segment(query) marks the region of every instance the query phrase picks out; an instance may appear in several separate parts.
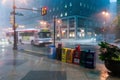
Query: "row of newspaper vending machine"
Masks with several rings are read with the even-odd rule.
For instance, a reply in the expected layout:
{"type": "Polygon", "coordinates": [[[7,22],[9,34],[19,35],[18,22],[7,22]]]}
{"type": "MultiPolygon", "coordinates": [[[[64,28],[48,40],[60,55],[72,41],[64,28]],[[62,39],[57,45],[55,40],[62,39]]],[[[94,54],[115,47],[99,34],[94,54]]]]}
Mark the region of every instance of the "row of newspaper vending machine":
{"type": "Polygon", "coordinates": [[[63,62],[70,63],[78,65],[83,66],[87,68],[91,68],[91,69],[95,68],[95,52],[89,50],[83,51],[81,51],[80,45],[76,46],[76,48],[75,49],[67,48],[63,48],[61,44],[58,44],[58,46],[56,49],[55,46],[51,46],[50,49],[50,54],[52,55],[49,56],[50,58],[59,60],[63,62]]]}

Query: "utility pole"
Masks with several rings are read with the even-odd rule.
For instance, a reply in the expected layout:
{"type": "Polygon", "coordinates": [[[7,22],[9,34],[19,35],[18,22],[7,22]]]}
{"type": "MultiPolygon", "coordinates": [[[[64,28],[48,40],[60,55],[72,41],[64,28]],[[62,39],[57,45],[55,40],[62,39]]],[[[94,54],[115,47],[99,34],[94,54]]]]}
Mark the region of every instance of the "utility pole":
{"type": "Polygon", "coordinates": [[[16,9],[15,0],[13,0],[13,25],[14,37],[13,50],[17,50],[17,36],[16,33],[17,35],[16,30],[16,24],[15,26],[16,22],[15,17],[16,9]]]}

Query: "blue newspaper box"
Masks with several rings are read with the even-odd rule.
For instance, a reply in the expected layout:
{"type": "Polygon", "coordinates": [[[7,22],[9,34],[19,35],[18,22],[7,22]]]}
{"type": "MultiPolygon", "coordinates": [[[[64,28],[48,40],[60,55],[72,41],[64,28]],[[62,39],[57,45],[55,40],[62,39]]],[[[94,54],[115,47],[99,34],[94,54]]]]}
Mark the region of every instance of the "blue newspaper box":
{"type": "Polygon", "coordinates": [[[49,48],[49,53],[48,57],[52,59],[56,59],[56,49],[54,45],[50,45],[49,48]]]}

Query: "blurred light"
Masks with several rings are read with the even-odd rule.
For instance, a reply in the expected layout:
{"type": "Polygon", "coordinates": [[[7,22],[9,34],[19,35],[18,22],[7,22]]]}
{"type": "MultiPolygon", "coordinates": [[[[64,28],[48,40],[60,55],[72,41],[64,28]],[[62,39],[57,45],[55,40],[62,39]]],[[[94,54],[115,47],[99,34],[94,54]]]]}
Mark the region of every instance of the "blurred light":
{"type": "Polygon", "coordinates": [[[97,34],[94,35],[97,36],[97,34]]]}
{"type": "Polygon", "coordinates": [[[110,14],[108,12],[104,11],[102,13],[103,15],[108,16],[110,14]]]}
{"type": "Polygon", "coordinates": [[[6,2],[6,0],[2,0],[2,4],[5,4],[6,2]]]}
{"type": "Polygon", "coordinates": [[[2,49],[2,52],[6,51],[4,50],[6,49],[2,49]]]}
{"type": "Polygon", "coordinates": [[[33,12],[35,13],[39,10],[37,8],[32,8],[33,12]]]}
{"type": "Polygon", "coordinates": [[[49,8],[45,7],[43,8],[46,10],[49,8]]]}
{"type": "Polygon", "coordinates": [[[110,2],[116,2],[118,0],[110,0],[110,2]]]}
{"type": "Polygon", "coordinates": [[[48,23],[46,22],[42,23],[45,25],[48,23]]]}
{"type": "Polygon", "coordinates": [[[40,24],[43,24],[43,21],[40,21],[40,24]]]}
{"type": "Polygon", "coordinates": [[[82,30],[81,28],[81,32],[84,32],[83,28],[82,30]]]}
{"type": "Polygon", "coordinates": [[[57,22],[59,24],[63,23],[62,22],[61,19],[58,19],[57,22]]]}
{"type": "Polygon", "coordinates": [[[65,33],[65,30],[63,30],[62,33],[65,33]]]}
{"type": "Polygon", "coordinates": [[[25,26],[23,25],[19,25],[18,28],[25,28],[25,26]]]}
{"type": "MultiPolygon", "coordinates": [[[[15,3],[23,4],[27,4],[28,1],[26,0],[14,0],[17,2],[15,3]]],[[[2,0],[2,2],[1,2],[3,5],[8,3],[8,4],[13,2],[11,1],[13,0],[2,0]]]]}
{"type": "Polygon", "coordinates": [[[59,33],[58,35],[57,33],[57,37],[60,37],[59,33]]]}

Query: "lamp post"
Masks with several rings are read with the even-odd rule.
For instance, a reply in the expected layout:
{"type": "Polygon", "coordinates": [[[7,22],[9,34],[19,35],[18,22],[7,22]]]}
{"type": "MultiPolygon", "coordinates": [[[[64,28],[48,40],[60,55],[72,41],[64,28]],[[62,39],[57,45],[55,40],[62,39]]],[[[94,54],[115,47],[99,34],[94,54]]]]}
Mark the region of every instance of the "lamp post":
{"type": "Polygon", "coordinates": [[[59,40],[62,38],[61,31],[62,20],[60,19],[55,20],[57,21],[58,28],[59,40]]]}
{"type": "Polygon", "coordinates": [[[15,0],[13,0],[13,25],[14,37],[13,49],[16,50],[17,50],[17,36],[16,29],[16,25],[14,24],[16,24],[15,20],[15,16],[16,10],[15,0]]]}
{"type": "MultiPolygon", "coordinates": [[[[53,25],[54,30],[53,28],[54,32],[53,37],[53,43],[55,47],[55,45],[56,33],[56,23],[61,24],[61,20],[56,18],[54,15],[53,19],[53,23],[54,27],[53,25]]],[[[60,38],[61,36],[61,26],[60,28],[60,38]]]]}
{"type": "Polygon", "coordinates": [[[55,39],[56,27],[56,17],[54,15],[53,19],[54,25],[54,34],[53,43],[55,47],[55,39]]]}
{"type": "Polygon", "coordinates": [[[107,25],[107,17],[109,14],[106,10],[102,12],[103,16],[105,16],[104,26],[103,31],[104,40],[106,43],[106,28],[105,28],[107,25]]]}

